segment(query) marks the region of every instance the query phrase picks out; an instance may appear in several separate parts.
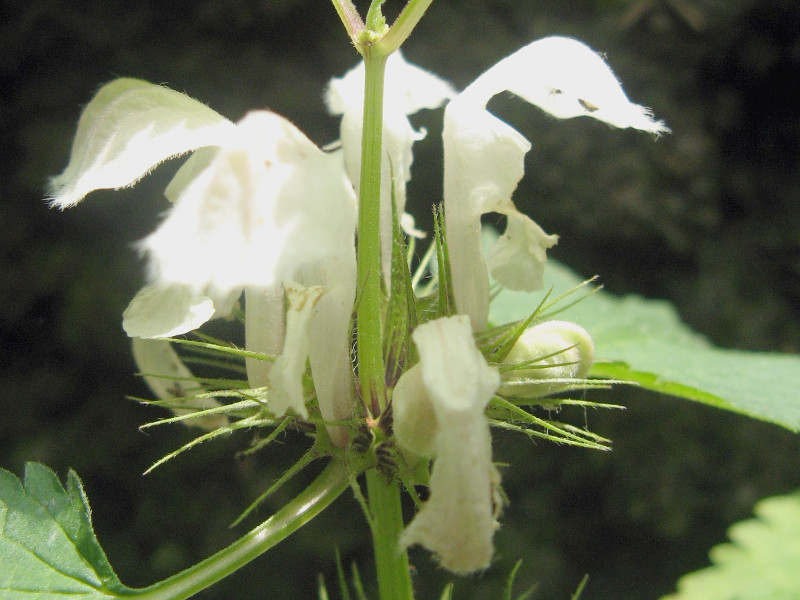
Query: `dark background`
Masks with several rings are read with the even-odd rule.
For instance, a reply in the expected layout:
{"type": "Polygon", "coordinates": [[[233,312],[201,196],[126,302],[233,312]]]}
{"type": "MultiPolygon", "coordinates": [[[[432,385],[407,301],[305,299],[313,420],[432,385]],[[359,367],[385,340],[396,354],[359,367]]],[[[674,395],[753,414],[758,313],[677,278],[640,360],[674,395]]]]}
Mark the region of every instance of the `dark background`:
{"type": "MultiPolygon", "coordinates": [[[[77,208],[59,214],[41,201],[46,177],[64,169],[80,109],[101,84],[119,75],[139,77],[187,92],[234,120],[251,108],[267,107],[288,116],[320,145],[337,138],[337,121],[324,113],[321,95],[328,79],[347,70],[357,59],[330,3],[322,0],[218,0],[69,2],[4,0],[0,13],[0,464],[18,474],[28,459],[50,464],[62,477],[70,466],[80,474],[90,497],[98,536],[124,583],[135,586],[152,583],[208,555],[237,536],[226,525],[298,456],[303,441],[291,438],[251,459],[238,462],[233,456],[249,442],[247,433],[200,447],[144,478],[140,474],[153,462],[191,437],[184,428],[138,431],[139,425],[161,414],[124,398],[148,393],[134,373],[128,340],[120,328],[121,312],[142,283],[142,264],[131,245],[154,228],[167,205],[160,193],[178,163],[163,166],[132,190],[96,193],[77,208]]],[[[686,321],[720,345],[755,350],[800,352],[800,179],[798,168],[800,85],[800,11],[791,0],[652,0],[630,1],[437,0],[403,50],[408,58],[463,87],[494,62],[531,40],[551,34],[574,35],[606,54],[633,101],[650,106],[675,132],[659,140],[583,119],[560,123],[504,95],[489,105],[532,140],[526,178],[516,194],[517,203],[562,240],[550,255],[588,276],[597,273],[610,291],[672,299],[686,321]]],[[[589,413],[591,428],[614,440],[614,451],[601,454],[495,435],[495,460],[511,463],[503,475],[511,502],[497,537],[498,563],[484,575],[458,582],[459,598],[494,598],[516,558],[523,557],[519,586],[540,585],[535,598],[568,598],[585,572],[591,575],[583,600],[650,599],[671,591],[679,574],[707,565],[707,550],[762,497],[800,488],[800,439],[782,429],[669,398],[618,390],[595,398],[625,403],[626,413],[589,413]]],[[[200,597],[209,598],[312,598],[319,572],[333,583],[333,542],[372,581],[369,536],[356,504],[348,493],[311,525],[200,597]]],[[[410,196],[422,224],[441,191],[439,111],[415,117],[431,133],[418,147],[410,196]]],[[[423,552],[414,552],[419,598],[437,598],[447,578],[423,552]]],[[[259,511],[262,518],[291,496],[288,488],[259,511]]],[[[396,14],[399,3],[388,0],[387,15],[396,14]]],[[[584,415],[566,415],[580,425],[584,415]]]]}

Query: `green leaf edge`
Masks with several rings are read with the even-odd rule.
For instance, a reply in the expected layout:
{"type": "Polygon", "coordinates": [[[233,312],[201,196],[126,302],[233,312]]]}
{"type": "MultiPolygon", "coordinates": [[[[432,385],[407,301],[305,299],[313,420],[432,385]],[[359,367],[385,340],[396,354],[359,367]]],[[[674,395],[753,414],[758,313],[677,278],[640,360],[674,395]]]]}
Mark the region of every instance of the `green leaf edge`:
{"type": "MultiPolygon", "coordinates": [[[[590,323],[585,322],[585,315],[574,314],[572,307],[557,317],[573,321],[587,328],[594,337],[602,338],[601,348],[597,348],[598,360],[589,375],[593,377],[632,381],[646,389],[693,401],[780,426],[796,433],[800,432],[800,396],[794,397],[800,388],[800,377],[791,378],[799,383],[796,387],[787,382],[785,394],[769,403],[757,406],[745,406],[688,382],[677,381],[671,376],[633,367],[626,359],[616,354],[616,343],[624,345],[618,352],[625,353],[629,331],[623,330],[612,340],[607,339],[607,328],[598,325],[597,315],[618,313],[622,311],[653,311],[653,315],[663,321],[674,321],[676,326],[667,337],[656,336],[650,339],[656,344],[681,345],[687,349],[702,353],[703,359],[728,361],[731,381],[745,370],[758,370],[761,361],[781,362],[781,375],[796,373],[800,374],[800,356],[789,354],[740,351],[715,347],[681,321],[670,303],[663,300],[647,299],[636,295],[618,296],[601,291],[581,302],[598,302],[599,306],[590,323]],[[787,397],[790,404],[788,413],[782,414],[775,409],[787,397]]],[[[528,310],[511,308],[507,302],[517,302],[528,296],[527,307],[538,302],[537,295],[503,291],[496,299],[503,295],[502,308],[492,304],[490,319],[496,324],[510,320],[501,316],[522,319],[528,310]]],[[[566,267],[554,261],[549,261],[544,280],[555,283],[556,291],[576,285],[582,279],[566,267]]],[[[715,377],[718,383],[722,378],[718,373],[715,377]]]]}
{"type": "MultiPolygon", "coordinates": [[[[17,598],[79,597],[86,600],[94,598],[110,598],[130,595],[134,590],[123,585],[113,570],[93,531],[91,519],[91,510],[81,481],[75,471],[69,469],[65,487],[54,471],[41,463],[29,462],[25,465],[23,479],[4,469],[0,469],[0,539],[21,547],[38,558],[52,571],[62,576],[71,577],[80,585],[86,588],[85,592],[60,592],[52,590],[35,590],[0,587],[0,596],[5,600],[17,598]],[[100,588],[87,581],[78,579],[62,569],[64,565],[47,563],[43,553],[36,552],[36,548],[13,537],[5,536],[9,517],[19,516],[40,519],[44,516],[37,509],[42,510],[58,527],[75,548],[77,554],[94,573],[100,583],[100,588]],[[67,521],[76,515],[79,521],[77,528],[67,521]]],[[[0,555],[0,565],[5,560],[0,555]]]]}
{"type": "Polygon", "coordinates": [[[755,600],[793,600],[800,596],[800,580],[797,576],[796,566],[800,557],[800,543],[796,535],[800,530],[800,489],[791,494],[766,498],[759,501],[754,508],[754,517],[734,523],[728,530],[729,541],[715,546],[708,552],[712,565],[684,575],[678,580],[676,593],[661,597],[664,600],[735,600],[740,597],[755,600]],[[739,580],[730,582],[729,569],[738,569],[742,578],[747,580],[748,591],[741,589],[739,580]]]}
{"type": "MultiPolygon", "coordinates": [[[[225,548],[195,565],[175,575],[148,587],[139,589],[129,588],[120,583],[97,540],[91,525],[89,503],[78,475],[70,469],[66,489],[52,470],[44,465],[32,462],[26,464],[24,479],[32,487],[37,476],[44,476],[52,490],[72,500],[79,500],[84,511],[83,535],[89,537],[95,559],[103,562],[92,566],[105,588],[98,590],[85,583],[88,592],[62,593],[45,590],[26,590],[0,589],[0,597],[4,600],[65,600],[71,597],[82,600],[101,600],[111,598],[136,597],[145,600],[182,600],[190,597],[235,571],[287,537],[319,514],[349,487],[351,477],[345,464],[337,459],[332,459],[315,480],[292,500],[265,521],[225,548]]],[[[41,498],[31,495],[23,481],[9,471],[0,468],[0,535],[5,530],[10,504],[3,499],[15,500],[14,496],[32,499],[39,506],[41,498]]],[[[52,497],[45,504],[51,504],[52,497]]],[[[4,561],[0,555],[0,565],[4,561]]]]}

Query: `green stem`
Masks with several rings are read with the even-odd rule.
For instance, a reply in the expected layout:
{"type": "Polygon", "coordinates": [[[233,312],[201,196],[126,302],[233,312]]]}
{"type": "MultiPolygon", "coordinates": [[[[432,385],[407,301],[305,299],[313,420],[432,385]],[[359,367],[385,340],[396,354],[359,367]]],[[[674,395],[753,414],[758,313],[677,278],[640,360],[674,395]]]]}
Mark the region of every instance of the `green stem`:
{"type": "Polygon", "coordinates": [[[409,36],[431,4],[434,0],[409,0],[385,36],[378,43],[382,50],[388,54],[393,52],[398,49],[409,36]]]}
{"type": "Polygon", "coordinates": [[[407,552],[399,548],[398,542],[403,523],[400,500],[400,488],[396,478],[389,481],[374,468],[366,472],[367,488],[373,523],[372,530],[374,550],[378,578],[379,596],[381,600],[413,600],[413,591],[410,576],[410,569],[407,552]]]}
{"type": "MultiPolygon", "coordinates": [[[[362,47],[365,64],[365,86],[360,185],[358,244],[358,283],[357,332],[358,370],[362,396],[375,416],[386,409],[381,314],[382,305],[380,215],[384,73],[388,55],[375,46],[362,47]]],[[[373,468],[366,475],[380,600],[413,600],[407,551],[398,549],[398,539],[403,527],[400,499],[400,487],[396,480],[388,482],[373,468]]]]}
{"type": "Polygon", "coordinates": [[[364,48],[365,72],[365,86],[360,185],[358,236],[357,287],[359,294],[357,309],[357,335],[358,369],[363,399],[373,414],[379,414],[386,406],[382,349],[381,312],[382,299],[381,279],[380,213],[383,104],[384,75],[387,56],[368,46],[364,48]]]}
{"type": "Polygon", "coordinates": [[[351,0],[331,0],[334,6],[353,43],[357,44],[359,37],[365,26],[356,8],[351,0]]]}
{"type": "Polygon", "coordinates": [[[136,590],[133,595],[143,600],[182,600],[188,598],[237,570],[276,544],[307,523],[333,502],[349,486],[350,478],[345,465],[335,458],[312,483],[290,502],[263,523],[227,547],[199,563],[167,579],[142,590],[136,590]]]}

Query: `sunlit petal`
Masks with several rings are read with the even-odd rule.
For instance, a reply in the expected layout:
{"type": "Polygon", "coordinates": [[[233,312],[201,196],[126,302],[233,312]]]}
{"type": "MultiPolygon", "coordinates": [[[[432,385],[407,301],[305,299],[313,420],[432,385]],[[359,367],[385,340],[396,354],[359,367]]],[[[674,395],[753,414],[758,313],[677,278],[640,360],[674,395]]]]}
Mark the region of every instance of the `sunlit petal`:
{"type": "MultiPolygon", "coordinates": [[[[282,286],[274,286],[270,288],[259,288],[249,287],[245,289],[245,322],[246,350],[272,356],[280,355],[283,349],[285,332],[284,295],[282,286]]],[[[270,368],[273,366],[271,361],[248,357],[245,362],[249,385],[253,388],[268,386],[270,368]]]]}
{"type": "Polygon", "coordinates": [[[289,279],[304,266],[326,260],[333,250],[352,241],[354,226],[354,201],[337,159],[322,152],[287,120],[271,112],[255,111],[238,123],[236,140],[223,148],[183,191],[161,226],[142,243],[150,259],[150,276],[152,281],[184,284],[212,292],[224,292],[249,286],[268,288],[289,279]]]}
{"type": "Polygon", "coordinates": [[[167,286],[149,285],[142,288],[133,299],[123,313],[123,328],[130,337],[147,338],[156,338],[171,337],[183,334],[198,328],[214,316],[215,308],[213,300],[193,287],[184,285],[171,285],[167,286]]]}
{"type": "Polygon", "coordinates": [[[50,183],[50,192],[53,205],[62,208],[73,206],[93,190],[124,187],[132,185],[163,161],[204,146],[224,145],[235,128],[232,123],[200,102],[173,90],[136,79],[124,78],[115,80],[102,87],[82,112],[68,165],[63,173],[53,178],[50,183]]]}

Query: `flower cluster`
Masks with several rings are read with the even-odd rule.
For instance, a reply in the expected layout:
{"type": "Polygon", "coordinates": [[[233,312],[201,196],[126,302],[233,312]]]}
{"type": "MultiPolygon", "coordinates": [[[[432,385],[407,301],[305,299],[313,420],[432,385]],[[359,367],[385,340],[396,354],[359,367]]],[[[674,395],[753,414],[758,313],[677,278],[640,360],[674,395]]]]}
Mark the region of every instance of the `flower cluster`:
{"type": "MultiPolygon", "coordinates": [[[[165,339],[194,331],[210,319],[228,315],[244,294],[248,386],[262,391],[270,414],[308,419],[311,397],[334,447],[345,447],[351,437],[344,423],[372,410],[360,404],[350,350],[352,319],[357,294],[355,245],[364,93],[364,64],[331,82],[325,99],[332,114],[341,115],[341,150],[324,152],[286,119],[270,111],[252,111],[236,124],[186,95],[136,79],[119,79],[103,86],[82,114],[67,169],[51,181],[52,204],[62,209],[75,205],[93,190],[131,186],[164,160],[192,152],[164,192],[173,206],[156,231],[140,243],[149,260],[148,284],[135,296],[124,315],[123,327],[134,340],[135,357],[155,393],[162,398],[180,396],[169,387],[191,379],[191,374],[165,339]],[[313,379],[313,394],[306,384],[307,362],[313,379]]],[[[577,40],[555,37],[536,41],[496,64],[458,95],[444,80],[405,61],[398,51],[389,58],[386,70],[380,227],[384,281],[390,283],[395,213],[407,235],[419,236],[405,210],[406,184],[411,177],[412,145],[426,134],[411,127],[408,114],[445,105],[443,134],[445,243],[454,308],[416,326],[411,337],[416,352],[387,392],[393,412],[393,435],[401,457],[408,465],[431,459],[430,497],[404,531],[400,544],[426,546],[451,571],[465,573],[488,567],[492,555],[492,537],[502,503],[499,474],[493,465],[487,408],[498,398],[536,398],[569,388],[586,376],[594,356],[589,334],[573,324],[552,321],[517,328],[492,352],[476,345],[475,335],[488,329],[490,276],[505,289],[539,290],[547,251],[557,241],[511,202],[530,143],[521,134],[486,110],[488,100],[505,89],[558,118],[585,116],[658,134],[668,130],[643,108],[630,102],[603,58],[577,40]],[[491,211],[507,216],[507,229],[485,254],[481,243],[481,216],[491,211]]],[[[217,401],[203,394],[200,404],[189,399],[179,408],[184,411],[215,407],[217,401]]],[[[217,414],[188,422],[207,428],[220,427],[228,418],[217,414]]]]}

